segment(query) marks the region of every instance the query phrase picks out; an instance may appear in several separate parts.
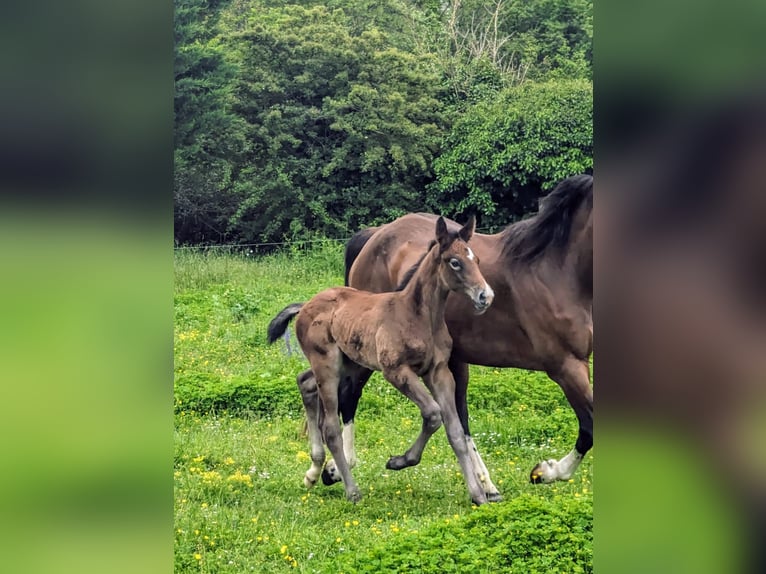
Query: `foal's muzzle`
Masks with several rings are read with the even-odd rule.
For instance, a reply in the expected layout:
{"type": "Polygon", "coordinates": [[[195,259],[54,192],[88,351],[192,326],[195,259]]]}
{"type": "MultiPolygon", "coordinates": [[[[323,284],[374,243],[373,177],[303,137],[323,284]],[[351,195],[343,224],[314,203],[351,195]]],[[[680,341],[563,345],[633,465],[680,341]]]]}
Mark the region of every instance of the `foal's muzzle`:
{"type": "Polygon", "coordinates": [[[487,283],[486,286],[472,297],[475,309],[479,315],[486,311],[491,304],[494,298],[494,293],[487,283]]]}

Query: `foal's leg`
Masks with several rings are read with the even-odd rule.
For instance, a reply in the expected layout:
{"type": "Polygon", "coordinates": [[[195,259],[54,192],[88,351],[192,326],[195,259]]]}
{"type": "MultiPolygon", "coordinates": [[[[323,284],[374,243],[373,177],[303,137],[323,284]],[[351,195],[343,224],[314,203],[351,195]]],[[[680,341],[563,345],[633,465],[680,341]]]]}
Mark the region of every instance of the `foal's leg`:
{"type": "Polygon", "coordinates": [[[458,460],[473,503],[479,505],[488,501],[484,488],[479,479],[479,470],[474,464],[473,458],[457,413],[455,403],[455,381],[446,364],[442,363],[425,376],[425,380],[432,393],[434,398],[440,406],[448,440],[458,460]]]}
{"type": "MultiPolygon", "coordinates": [[[[357,463],[357,458],[354,443],[354,418],[363,389],[373,372],[365,368],[354,365],[346,365],[346,373],[341,380],[339,391],[339,408],[343,423],[342,435],[344,452],[350,468],[354,468],[357,463]]],[[[342,480],[333,458],[326,463],[322,476],[323,483],[328,486],[342,480]]]]}
{"type": "Polygon", "coordinates": [[[560,460],[549,459],[538,464],[534,467],[530,475],[530,482],[535,483],[548,483],[558,480],[567,480],[574,474],[584,456],[593,445],[593,392],[590,383],[590,374],[588,362],[569,356],[558,371],[548,373],[551,378],[559,384],[577,416],[579,423],[579,432],[577,441],[574,449],[560,460]]]}
{"type": "Polygon", "coordinates": [[[422,426],[421,431],[413,445],[406,451],[404,455],[391,457],[387,463],[386,468],[397,470],[416,465],[420,462],[424,448],[429,438],[442,425],[441,410],[437,403],[412,369],[405,365],[397,368],[384,370],[382,374],[389,382],[419,407],[422,418],[422,426]]]}
{"type": "Polygon", "coordinates": [[[344,484],[347,498],[353,502],[358,502],[362,498],[358,487],[351,474],[349,466],[344,455],[338,411],[338,383],[341,372],[341,356],[340,351],[337,347],[321,348],[321,353],[317,350],[321,360],[315,355],[310,359],[315,376],[319,396],[324,412],[323,433],[325,441],[333,457],[344,484]]]}
{"type": "Polygon", "coordinates": [[[502,496],[497,488],[491,480],[489,472],[479,453],[469,430],[467,399],[467,391],[469,376],[469,368],[467,363],[460,362],[450,359],[449,368],[454,378],[455,388],[455,407],[463,429],[471,458],[488,501],[493,502],[498,502],[503,500],[502,496]]]}
{"type": "Polygon", "coordinates": [[[319,423],[319,411],[321,407],[315,378],[311,370],[306,370],[297,377],[297,382],[302,398],[307,419],[307,428],[310,446],[311,466],[304,476],[304,484],[308,489],[315,485],[321,471],[326,456],[319,423]]]}

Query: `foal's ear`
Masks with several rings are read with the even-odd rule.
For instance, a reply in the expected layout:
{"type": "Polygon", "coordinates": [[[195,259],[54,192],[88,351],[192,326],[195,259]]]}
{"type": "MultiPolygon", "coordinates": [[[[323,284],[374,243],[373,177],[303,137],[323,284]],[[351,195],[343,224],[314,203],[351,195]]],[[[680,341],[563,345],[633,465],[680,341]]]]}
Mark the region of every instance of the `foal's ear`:
{"type": "Polygon", "coordinates": [[[443,251],[448,248],[451,243],[451,239],[444,218],[440,216],[436,223],[436,239],[439,244],[440,250],[443,251]]]}
{"type": "Polygon", "coordinates": [[[458,233],[458,235],[463,241],[468,242],[472,236],[475,230],[476,219],[474,215],[471,215],[469,219],[466,223],[460,230],[458,233]]]}

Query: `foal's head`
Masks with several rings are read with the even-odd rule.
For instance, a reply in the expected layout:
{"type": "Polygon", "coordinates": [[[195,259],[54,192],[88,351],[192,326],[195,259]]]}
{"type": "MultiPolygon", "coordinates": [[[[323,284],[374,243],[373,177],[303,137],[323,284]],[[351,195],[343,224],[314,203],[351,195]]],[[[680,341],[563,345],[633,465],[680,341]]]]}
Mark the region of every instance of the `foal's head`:
{"type": "Polygon", "coordinates": [[[480,314],[487,310],[494,297],[494,292],[484,278],[479,268],[479,260],[467,243],[472,236],[475,228],[475,219],[472,215],[468,222],[456,233],[449,232],[442,216],[436,222],[436,241],[438,245],[440,263],[438,272],[440,279],[450,290],[463,293],[471,299],[476,310],[480,314]]]}

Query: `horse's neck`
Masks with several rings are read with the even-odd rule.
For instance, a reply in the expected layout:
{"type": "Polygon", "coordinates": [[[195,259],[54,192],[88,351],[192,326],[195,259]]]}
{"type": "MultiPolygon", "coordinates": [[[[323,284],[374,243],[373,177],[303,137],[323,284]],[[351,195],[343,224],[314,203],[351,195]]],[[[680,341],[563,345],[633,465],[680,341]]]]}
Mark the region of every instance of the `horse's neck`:
{"type": "Polygon", "coordinates": [[[559,253],[545,252],[531,263],[515,262],[511,253],[510,258],[512,273],[530,273],[535,276],[550,288],[559,292],[558,297],[573,297],[575,301],[584,302],[592,300],[593,292],[593,251],[592,220],[587,212],[582,212],[573,224],[568,242],[559,253]]]}
{"type": "Polygon", "coordinates": [[[402,292],[402,296],[408,300],[419,311],[426,310],[432,328],[438,327],[444,320],[446,301],[449,291],[439,278],[439,268],[440,260],[438,247],[434,247],[429,252],[407,286],[402,292]]]}

